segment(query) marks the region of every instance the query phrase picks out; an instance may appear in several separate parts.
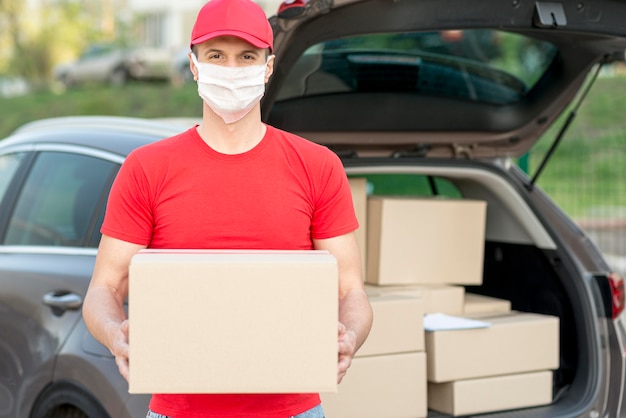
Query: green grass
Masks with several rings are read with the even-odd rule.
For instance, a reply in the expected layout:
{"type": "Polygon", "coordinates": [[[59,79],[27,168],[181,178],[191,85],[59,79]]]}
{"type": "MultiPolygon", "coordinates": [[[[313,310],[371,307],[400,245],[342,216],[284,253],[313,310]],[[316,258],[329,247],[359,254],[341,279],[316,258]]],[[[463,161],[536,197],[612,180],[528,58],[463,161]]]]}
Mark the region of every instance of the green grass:
{"type": "Polygon", "coordinates": [[[191,83],[181,86],[176,86],[166,83],[130,83],[122,87],[113,88],[104,86],[92,86],[68,90],[62,93],[41,92],[25,96],[12,98],[0,98],[0,106],[2,113],[0,124],[0,138],[3,138],[22,124],[35,120],[59,116],[78,115],[102,115],[133,116],[150,118],[165,117],[200,117],[202,108],[200,99],[197,94],[195,84],[191,83]]]}
{"type": "MultiPolygon", "coordinates": [[[[537,183],[569,214],[575,218],[592,217],[600,211],[617,213],[626,218],[626,119],[623,115],[626,109],[626,76],[617,76],[610,78],[600,78],[585,101],[572,125],[537,183]]],[[[132,83],[118,88],[92,86],[59,93],[43,92],[21,97],[0,100],[2,115],[0,119],[0,138],[4,137],[19,126],[27,122],[48,117],[71,115],[116,115],[152,118],[165,117],[201,117],[201,104],[194,82],[179,87],[165,83],[132,83]]],[[[533,175],[557,133],[557,126],[550,129],[531,151],[529,161],[529,174],[533,175]]]]}
{"type": "MultiPolygon", "coordinates": [[[[576,218],[597,217],[599,212],[610,213],[610,216],[626,218],[626,119],[623,115],[626,104],[626,77],[620,76],[611,78],[600,78],[578,111],[576,117],[537,183],[543,189],[570,215],[576,218]]],[[[532,176],[537,169],[541,160],[556,137],[558,129],[553,126],[531,150],[530,156],[529,171],[532,176]]],[[[561,126],[563,118],[557,125],[561,126]]]]}

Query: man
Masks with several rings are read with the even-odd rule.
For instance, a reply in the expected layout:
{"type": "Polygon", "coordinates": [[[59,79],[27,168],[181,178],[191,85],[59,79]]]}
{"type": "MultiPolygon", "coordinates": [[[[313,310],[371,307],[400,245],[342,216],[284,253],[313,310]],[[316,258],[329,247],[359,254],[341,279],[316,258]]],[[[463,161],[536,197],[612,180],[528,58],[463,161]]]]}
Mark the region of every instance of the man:
{"type": "MultiPolygon", "coordinates": [[[[371,327],[372,311],[363,289],[358,250],[353,232],[358,227],[348,182],[340,160],[328,149],[262,123],[259,104],[267,82],[273,71],[273,33],[263,10],[251,0],[212,0],[201,9],[192,31],[190,67],[204,103],[201,124],[181,134],[135,150],[125,161],[112,188],[102,229],[102,237],[91,283],[85,299],[83,314],[90,332],[114,354],[121,375],[128,379],[128,322],[123,307],[128,291],[128,266],[133,255],[143,248],[162,248],[328,250],[337,258],[339,271],[338,383],[342,380],[356,351],[364,341],[371,327]]],[[[319,394],[192,394],[154,394],[147,417],[275,417],[322,418],[319,394]]]]}

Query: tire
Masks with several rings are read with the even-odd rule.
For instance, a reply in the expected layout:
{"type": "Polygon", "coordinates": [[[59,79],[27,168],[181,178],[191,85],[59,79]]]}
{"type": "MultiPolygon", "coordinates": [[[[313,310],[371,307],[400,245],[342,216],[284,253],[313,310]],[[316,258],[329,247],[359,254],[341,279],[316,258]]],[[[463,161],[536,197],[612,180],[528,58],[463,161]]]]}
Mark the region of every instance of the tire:
{"type": "Polygon", "coordinates": [[[179,69],[183,82],[185,83],[189,83],[194,82],[194,77],[189,67],[189,64],[185,64],[179,69]]]}
{"type": "Polygon", "coordinates": [[[121,67],[117,67],[119,68],[114,69],[109,78],[109,81],[111,85],[116,86],[121,86],[125,84],[128,80],[129,76],[128,72],[125,68],[121,67]]]}
{"type": "Polygon", "coordinates": [[[66,382],[51,385],[42,392],[35,403],[29,418],[111,418],[108,414],[95,398],[91,394],[76,386],[66,382]]]}

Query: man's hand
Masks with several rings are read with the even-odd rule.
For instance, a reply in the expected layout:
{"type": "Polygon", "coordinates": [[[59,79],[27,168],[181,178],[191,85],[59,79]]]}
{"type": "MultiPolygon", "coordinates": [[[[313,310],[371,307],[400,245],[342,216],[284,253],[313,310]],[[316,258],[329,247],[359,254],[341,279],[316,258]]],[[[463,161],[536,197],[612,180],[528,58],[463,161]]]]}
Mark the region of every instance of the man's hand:
{"type": "Polygon", "coordinates": [[[113,337],[113,343],[110,351],[115,358],[115,361],[118,367],[120,373],[128,382],[129,374],[129,345],[128,341],[129,329],[129,320],[124,320],[121,324],[118,330],[113,337]]]}
{"type": "Polygon", "coordinates": [[[123,377],[128,381],[129,369],[129,325],[124,307],[124,303],[128,295],[128,267],[133,256],[146,246],[130,243],[103,235],[99,247],[93,274],[83,305],[82,313],[86,326],[95,339],[108,348],[114,357],[119,370],[123,377]]]}
{"type": "Polygon", "coordinates": [[[338,384],[341,382],[351,364],[354,355],[356,350],[357,337],[356,332],[352,331],[346,329],[345,325],[340,322],[338,329],[338,384]]]}

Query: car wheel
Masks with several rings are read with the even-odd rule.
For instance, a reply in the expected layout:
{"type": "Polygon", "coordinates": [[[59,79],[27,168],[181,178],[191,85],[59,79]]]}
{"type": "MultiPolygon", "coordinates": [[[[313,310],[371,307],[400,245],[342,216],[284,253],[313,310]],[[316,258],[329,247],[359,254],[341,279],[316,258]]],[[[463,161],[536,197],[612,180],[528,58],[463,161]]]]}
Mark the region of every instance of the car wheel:
{"type": "Polygon", "coordinates": [[[114,70],[110,76],[109,81],[111,85],[118,86],[124,85],[127,82],[128,78],[128,72],[125,68],[119,67],[114,70]]]}
{"type": "Polygon", "coordinates": [[[71,83],[69,77],[65,74],[58,76],[58,80],[65,88],[69,88],[71,85],[71,83]]]}
{"type": "Polygon", "coordinates": [[[194,76],[189,67],[189,64],[184,64],[180,69],[180,73],[182,77],[184,83],[193,82],[194,80],[194,76]]]}
{"type": "Polygon", "coordinates": [[[48,387],[39,397],[35,404],[29,418],[109,418],[108,414],[94,397],[82,389],[70,383],[59,383],[48,387]]]}

